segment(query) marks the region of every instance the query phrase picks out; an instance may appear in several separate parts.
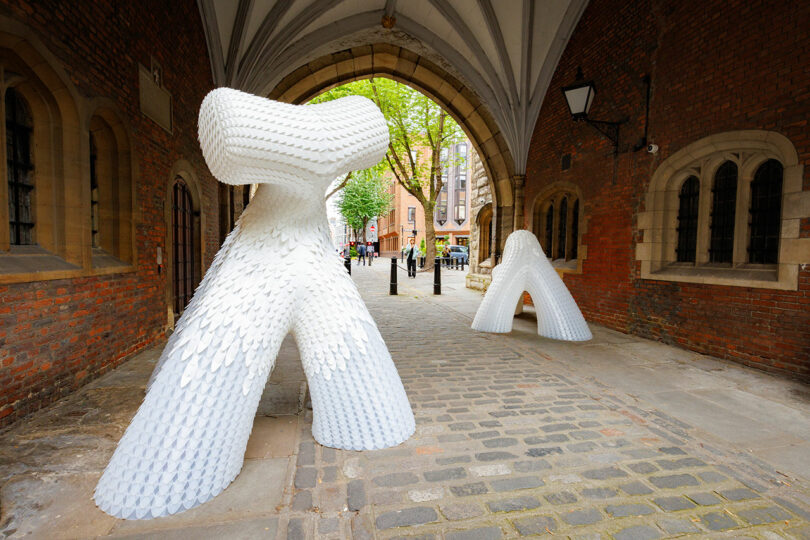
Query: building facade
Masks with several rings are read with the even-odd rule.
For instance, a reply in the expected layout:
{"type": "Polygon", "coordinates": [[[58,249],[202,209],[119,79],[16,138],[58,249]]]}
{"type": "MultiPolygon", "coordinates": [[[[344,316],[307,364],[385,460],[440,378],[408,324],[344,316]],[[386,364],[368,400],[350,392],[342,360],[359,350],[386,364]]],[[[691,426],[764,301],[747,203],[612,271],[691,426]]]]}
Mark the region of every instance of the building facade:
{"type": "MultiPolygon", "coordinates": [[[[437,199],[433,215],[433,224],[437,240],[443,240],[455,245],[468,245],[470,234],[470,181],[472,170],[472,147],[468,139],[442,149],[441,154],[443,187],[437,199]]],[[[411,195],[396,180],[390,179],[389,193],[393,196],[392,208],[386,216],[382,216],[378,219],[380,248],[382,253],[387,256],[397,256],[416,230],[416,242],[419,246],[425,238],[425,216],[424,209],[415,196],[411,195]]],[[[426,157],[426,152],[419,151],[419,156],[426,157]]]]}
{"type": "Polygon", "coordinates": [[[810,153],[807,120],[810,115],[810,57],[806,29],[810,23],[810,5],[737,2],[648,2],[620,3],[610,0],[590,0],[560,60],[534,129],[525,184],[524,227],[535,232],[589,321],[764,369],[810,379],[810,177],[807,170],[810,153]],[[574,122],[560,89],[577,81],[579,72],[596,84],[597,92],[588,116],[596,120],[621,121],[617,146],[585,122],[574,122]]]}
{"type": "Polygon", "coordinates": [[[202,99],[213,86],[199,13],[194,2],[96,3],[89,9],[77,9],[69,4],[41,0],[33,7],[25,1],[0,4],[0,113],[5,120],[0,197],[0,427],[65,395],[163,337],[190,298],[195,287],[245,203],[242,187],[220,186],[207,170],[197,143],[196,118],[202,99]]]}
{"type": "MultiPolygon", "coordinates": [[[[473,52],[476,62],[464,64],[450,41],[420,39],[400,27],[386,28],[359,12],[356,20],[374,41],[348,45],[340,25],[317,33],[306,23],[307,11],[288,19],[280,40],[270,31],[256,32],[251,46],[219,39],[207,2],[145,0],[136,3],[3,0],[0,4],[0,97],[5,175],[0,183],[0,428],[57,399],[166,336],[249,198],[246,188],[219,185],[207,170],[197,142],[197,113],[203,97],[216,85],[226,85],[300,104],[330,86],[368,76],[389,76],[432,94],[462,124],[483,164],[479,172],[465,171],[466,179],[478,178],[474,205],[452,170],[433,219],[438,233],[459,244],[474,226],[471,258],[476,276],[489,273],[510,230],[522,227],[534,231],[589,321],[763,369],[810,379],[810,139],[807,128],[810,106],[809,4],[709,0],[624,2],[609,0],[570,3],[557,20],[539,9],[535,21],[545,34],[571,37],[551,40],[539,63],[505,73],[503,57],[524,58],[519,40],[507,40],[499,51],[482,41],[473,52]],[[579,72],[597,88],[589,118],[620,123],[616,146],[585,121],[573,121],[560,89],[577,81],[579,72]],[[278,54],[265,65],[255,54],[267,45],[299,55],[278,54]],[[522,99],[510,102],[510,84],[522,99]]],[[[425,238],[422,205],[394,184],[394,209],[377,224],[383,253],[396,254],[414,229],[425,238]]],[[[423,21],[424,37],[465,28],[447,12],[423,21]]],[[[416,3],[392,2],[391,8],[414,22],[420,17],[416,3]]],[[[368,3],[319,3],[321,16],[332,8],[364,10],[368,3]]],[[[509,8],[493,2],[487,19],[497,29],[507,18],[492,16],[509,8]]],[[[270,10],[267,3],[245,3],[245,9],[270,10]]],[[[232,24],[253,24],[253,18],[233,16],[232,24]]]]}

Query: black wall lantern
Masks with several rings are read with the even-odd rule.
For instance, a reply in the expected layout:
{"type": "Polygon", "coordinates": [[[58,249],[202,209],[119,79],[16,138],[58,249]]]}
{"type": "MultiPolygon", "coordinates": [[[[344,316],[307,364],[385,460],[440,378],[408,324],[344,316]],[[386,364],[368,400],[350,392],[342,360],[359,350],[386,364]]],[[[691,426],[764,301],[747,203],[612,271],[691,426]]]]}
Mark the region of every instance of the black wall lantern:
{"type": "Polygon", "coordinates": [[[618,155],[619,131],[620,125],[626,123],[627,119],[617,122],[613,122],[590,119],[588,115],[596,93],[595,85],[593,81],[585,81],[581,69],[578,67],[576,81],[574,84],[562,88],[568,107],[574,121],[585,121],[596,129],[604,136],[614,143],[614,155],[618,155]]]}

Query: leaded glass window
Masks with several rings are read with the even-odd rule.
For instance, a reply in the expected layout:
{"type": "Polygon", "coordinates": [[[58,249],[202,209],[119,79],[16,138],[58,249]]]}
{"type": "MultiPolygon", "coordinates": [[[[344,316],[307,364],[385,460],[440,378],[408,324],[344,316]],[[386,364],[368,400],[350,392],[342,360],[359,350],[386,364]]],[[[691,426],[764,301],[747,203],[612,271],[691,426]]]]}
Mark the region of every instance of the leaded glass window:
{"type": "Polygon", "coordinates": [[[567,197],[562,199],[560,205],[558,221],[558,235],[557,258],[566,259],[566,236],[568,208],[568,201],[567,197]]]}
{"type": "Polygon", "coordinates": [[[696,176],[691,176],[682,184],[679,194],[679,202],[678,225],[677,229],[678,237],[678,244],[676,250],[677,262],[690,262],[694,263],[696,260],[696,249],[698,225],[699,181],[696,176]]]}
{"type": "Polygon", "coordinates": [[[99,236],[99,187],[97,173],[97,149],[94,136],[90,133],[90,179],[91,229],[91,235],[92,247],[96,248],[100,247],[99,236]]]}
{"type": "Polygon", "coordinates": [[[771,159],[762,164],[757,170],[751,185],[750,226],[749,263],[774,264],[778,262],[778,251],[781,221],[781,203],[783,172],[783,167],[778,161],[771,159]]]}
{"type": "Polygon", "coordinates": [[[10,245],[29,245],[35,243],[33,233],[34,223],[33,200],[34,190],[33,167],[31,152],[32,120],[27,103],[13,88],[7,88],[5,96],[7,176],[8,190],[10,245]]]}
{"type": "Polygon", "coordinates": [[[716,171],[713,191],[713,202],[711,216],[711,237],[709,253],[709,262],[724,263],[731,263],[733,259],[734,226],[736,202],[738,169],[735,163],[727,161],[716,171]]]}
{"type": "Polygon", "coordinates": [[[578,255],[578,233],[579,211],[579,201],[578,199],[574,201],[572,212],[571,233],[571,245],[570,252],[571,252],[570,259],[577,259],[578,255]]]}

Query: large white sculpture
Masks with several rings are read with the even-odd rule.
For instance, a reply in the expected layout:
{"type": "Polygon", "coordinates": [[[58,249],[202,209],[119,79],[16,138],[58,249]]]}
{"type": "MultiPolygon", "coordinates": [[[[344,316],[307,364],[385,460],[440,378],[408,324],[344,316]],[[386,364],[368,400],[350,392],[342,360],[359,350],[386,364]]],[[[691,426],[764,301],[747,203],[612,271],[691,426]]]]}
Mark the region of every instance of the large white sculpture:
{"type": "Polygon", "coordinates": [[[399,444],[413,434],[416,424],[404,389],[388,351],[351,278],[335,256],[328,232],[324,193],[331,180],[340,174],[372,166],[385,154],[389,135],[384,117],[371,101],[357,96],[317,105],[296,107],[229,89],[216,89],[204,99],[199,116],[199,136],[204,157],[215,177],[228,184],[260,184],[248,207],[221,248],[166,345],[143,403],[123,436],[95,491],[97,506],[113,516],[130,519],[154,518],[186,510],[218,495],[239,474],[258,403],[283,338],[292,331],[299,348],[312,399],[314,438],[324,446],[354,450],[377,449],[399,444]]]}
{"type": "Polygon", "coordinates": [[[495,333],[507,333],[511,331],[516,307],[521,300],[524,291],[529,293],[535,305],[539,335],[555,339],[573,341],[583,341],[591,339],[592,335],[577,305],[563,282],[546,257],[535,235],[527,230],[516,230],[509,235],[505,244],[502,260],[492,271],[492,281],[476,313],[472,326],[473,330],[495,333]]]}

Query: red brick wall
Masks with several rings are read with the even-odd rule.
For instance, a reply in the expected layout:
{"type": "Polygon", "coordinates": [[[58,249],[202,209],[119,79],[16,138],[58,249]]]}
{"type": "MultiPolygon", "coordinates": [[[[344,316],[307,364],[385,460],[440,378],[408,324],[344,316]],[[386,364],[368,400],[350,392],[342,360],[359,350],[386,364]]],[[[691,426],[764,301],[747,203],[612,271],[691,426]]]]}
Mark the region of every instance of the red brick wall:
{"type": "MultiPolygon", "coordinates": [[[[705,136],[732,130],[759,129],[780,132],[794,144],[805,167],[804,190],[810,189],[810,132],[807,121],[810,116],[810,4],[803,2],[778,3],[744,0],[637,1],[591,0],[568,44],[555,73],[538,120],[531,145],[526,184],[526,227],[531,227],[532,202],[539,191],[555,181],[574,182],[582,188],[588,230],[581,239],[588,249],[582,275],[567,274],[565,280],[589,321],[762,368],[810,378],[810,269],[800,270],[798,292],[640,280],[640,264],[635,261],[635,244],[641,240],[636,221],[655,168],[675,151],[705,136]],[[602,120],[630,119],[621,129],[620,155],[614,162],[611,143],[590,126],[571,121],[560,88],[574,81],[578,66],[598,87],[590,117],[602,120]],[[658,155],[631,151],[644,129],[644,86],[640,80],[647,72],[653,77],[649,140],[661,146],[658,155]],[[570,152],[574,159],[569,171],[560,171],[560,156],[570,152]]],[[[802,237],[810,236],[810,225],[801,223],[802,237]]]]}
{"type": "Polygon", "coordinates": [[[82,96],[113,99],[132,127],[134,159],[138,165],[137,198],[140,216],[137,225],[137,273],[7,285],[0,285],[0,428],[64,396],[160,338],[166,325],[166,296],[168,272],[156,273],[156,247],[161,246],[166,252],[164,207],[172,165],[182,158],[190,162],[200,182],[206,229],[204,233],[206,267],[218,248],[217,187],[202,158],[196,138],[197,111],[204,96],[213,87],[201,20],[195,0],[122,2],[94,1],[71,2],[42,0],[0,2],[0,15],[13,18],[29,28],[59,61],[82,96]],[[163,65],[165,86],[173,95],[174,129],[171,135],[140,113],[138,97],[138,62],[150,67],[150,55],[163,65]]]}

